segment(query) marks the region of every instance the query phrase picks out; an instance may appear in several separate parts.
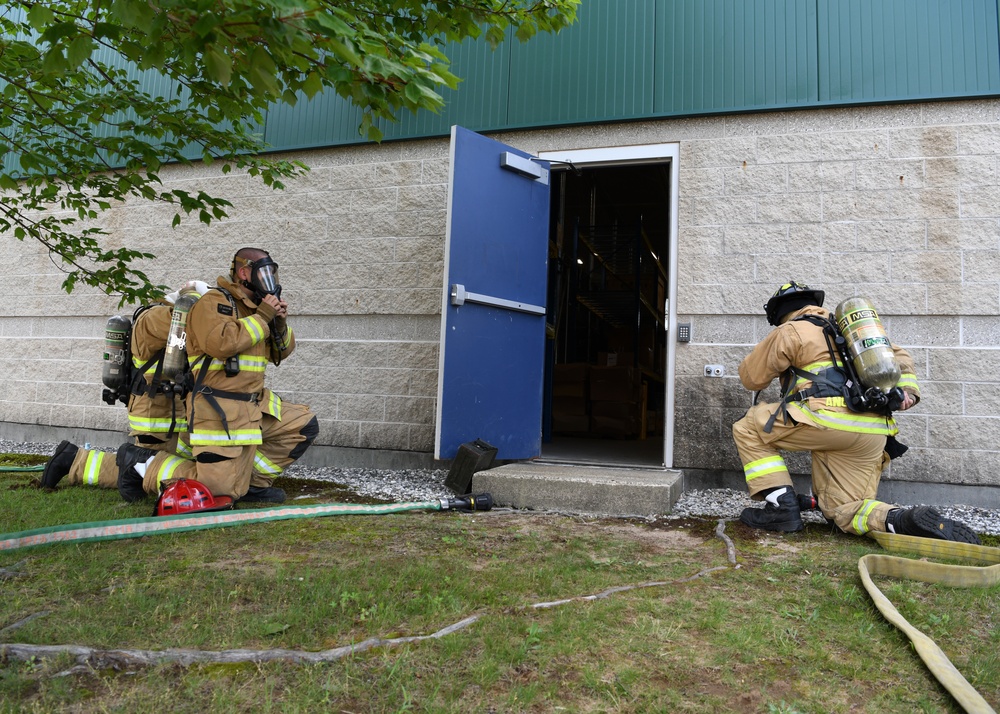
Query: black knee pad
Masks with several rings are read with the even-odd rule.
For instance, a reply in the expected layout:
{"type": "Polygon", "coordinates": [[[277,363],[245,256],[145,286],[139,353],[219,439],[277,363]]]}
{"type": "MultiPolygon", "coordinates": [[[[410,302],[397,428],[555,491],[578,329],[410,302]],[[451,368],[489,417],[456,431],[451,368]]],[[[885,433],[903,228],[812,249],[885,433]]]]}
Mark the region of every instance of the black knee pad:
{"type": "Polygon", "coordinates": [[[313,416],[311,420],[300,430],[300,434],[304,436],[305,440],[296,445],[294,449],[290,452],[289,457],[293,459],[297,459],[301,457],[317,437],[319,432],[319,426],[317,417],[313,416]]]}

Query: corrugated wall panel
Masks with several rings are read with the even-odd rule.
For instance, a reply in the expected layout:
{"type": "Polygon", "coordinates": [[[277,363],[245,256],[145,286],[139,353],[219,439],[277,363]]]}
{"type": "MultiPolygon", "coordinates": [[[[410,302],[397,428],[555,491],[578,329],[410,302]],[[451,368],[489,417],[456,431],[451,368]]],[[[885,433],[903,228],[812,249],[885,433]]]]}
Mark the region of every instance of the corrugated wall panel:
{"type": "MultiPolygon", "coordinates": [[[[388,139],[446,135],[454,122],[481,131],[650,117],[722,113],[816,105],[871,103],[1000,94],[1000,45],[997,0],[583,0],[577,24],[556,36],[540,35],[524,45],[512,39],[493,52],[483,40],[447,46],[454,72],[465,79],[457,91],[443,90],[447,105],[440,114],[403,112],[399,122],[380,125],[388,139]]],[[[278,103],[267,114],[263,138],[273,149],[286,150],[366,142],[357,132],[361,115],[349,102],[331,93],[290,107],[278,103]]],[[[146,80],[166,93],[173,89],[168,80],[147,73],[146,80]]],[[[16,166],[16,157],[8,153],[3,158],[6,167],[16,166]]]]}
{"type": "Polygon", "coordinates": [[[818,100],[815,0],[656,0],[655,111],[658,115],[690,114],[805,105],[818,100]]]}
{"type": "Polygon", "coordinates": [[[649,60],[653,54],[653,27],[654,3],[630,0],[584,0],[579,9],[579,22],[555,36],[540,35],[525,43],[511,42],[511,77],[507,125],[513,127],[593,120],[629,119],[648,115],[653,110],[652,93],[653,68],[649,60]]]}
{"type": "Polygon", "coordinates": [[[357,143],[368,140],[357,133],[361,120],[361,111],[333,92],[317,95],[308,101],[302,94],[297,104],[293,106],[282,103],[273,104],[265,116],[264,140],[271,148],[282,150],[292,150],[311,147],[357,143]]]}
{"type": "Polygon", "coordinates": [[[1000,92],[1000,57],[998,53],[998,29],[997,0],[818,0],[820,102],[856,102],[984,95],[1000,92]]]}
{"type": "Polygon", "coordinates": [[[387,139],[421,136],[448,135],[452,124],[458,124],[473,130],[491,129],[505,124],[511,46],[517,42],[509,38],[494,50],[484,41],[469,40],[462,43],[450,43],[443,49],[452,62],[451,71],[463,79],[457,90],[444,89],[440,92],[446,103],[440,112],[421,111],[416,114],[408,111],[401,111],[398,124],[383,121],[379,123],[387,139]]]}

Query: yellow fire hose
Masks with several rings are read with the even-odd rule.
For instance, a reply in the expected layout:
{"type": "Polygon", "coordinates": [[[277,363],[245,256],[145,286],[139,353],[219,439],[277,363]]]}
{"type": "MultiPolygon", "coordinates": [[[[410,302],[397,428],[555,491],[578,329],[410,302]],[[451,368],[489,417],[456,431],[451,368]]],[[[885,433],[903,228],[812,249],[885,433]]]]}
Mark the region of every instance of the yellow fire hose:
{"type": "MultiPolygon", "coordinates": [[[[996,712],[965,678],[932,639],[909,623],[874,583],[871,576],[878,575],[957,587],[990,587],[1000,582],[1000,548],[872,531],[871,536],[887,551],[930,557],[984,563],[985,567],[947,564],[883,554],[869,554],[860,558],[858,566],[863,585],[884,617],[907,636],[930,671],[964,709],[971,714],[996,714],[996,712]]],[[[487,510],[492,504],[487,495],[483,506],[452,503],[446,501],[363,506],[343,504],[326,504],[320,506],[264,509],[248,512],[141,519],[42,529],[21,533],[0,535],[0,551],[61,541],[98,540],[148,535],[150,531],[169,532],[216,527],[243,522],[276,520],[340,514],[385,513],[409,510],[442,510],[453,507],[487,510]],[[98,526],[97,530],[80,532],[79,526],[98,526]],[[112,528],[126,524],[128,528],[112,528]]],[[[4,471],[26,471],[41,470],[41,466],[20,468],[4,467],[4,471]]]]}
{"type": "Polygon", "coordinates": [[[910,624],[872,581],[871,575],[879,575],[958,587],[988,587],[1000,583],[1000,548],[886,533],[870,533],[888,551],[915,554],[921,556],[985,563],[987,567],[943,564],[884,554],[867,554],[859,560],[859,573],[865,588],[879,610],[887,620],[907,635],[918,654],[933,674],[963,708],[967,713],[995,713],[995,711],[969,683],[932,639],[910,624]]]}

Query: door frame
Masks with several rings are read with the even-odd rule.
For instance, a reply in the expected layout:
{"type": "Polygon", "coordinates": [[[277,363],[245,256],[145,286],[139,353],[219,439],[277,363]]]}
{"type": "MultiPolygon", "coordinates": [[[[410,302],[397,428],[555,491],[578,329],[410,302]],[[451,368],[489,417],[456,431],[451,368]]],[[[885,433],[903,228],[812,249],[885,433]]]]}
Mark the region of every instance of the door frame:
{"type": "Polygon", "coordinates": [[[677,276],[677,249],[679,198],[679,142],[599,148],[539,151],[538,158],[551,162],[553,171],[566,164],[579,167],[624,166],[632,164],[669,162],[670,186],[669,190],[668,243],[667,269],[668,273],[667,299],[665,328],[666,332],[666,364],[664,386],[664,432],[663,459],[665,468],[673,468],[674,406],[676,358],[676,340],[673,336],[677,325],[676,304],[677,276]]]}

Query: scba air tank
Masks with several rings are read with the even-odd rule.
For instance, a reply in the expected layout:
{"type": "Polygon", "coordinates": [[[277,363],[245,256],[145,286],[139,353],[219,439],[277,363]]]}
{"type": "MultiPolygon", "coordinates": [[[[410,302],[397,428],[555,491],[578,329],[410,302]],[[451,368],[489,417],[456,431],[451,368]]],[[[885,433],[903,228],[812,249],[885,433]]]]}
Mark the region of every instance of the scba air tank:
{"type": "Polygon", "coordinates": [[[185,291],[177,299],[174,304],[163,359],[163,375],[165,379],[172,380],[184,372],[187,368],[186,335],[186,320],[191,308],[201,295],[195,291],[185,291]]]}
{"type": "Polygon", "coordinates": [[[131,326],[131,321],[128,317],[117,315],[109,318],[106,325],[102,375],[103,384],[110,390],[115,391],[125,386],[127,372],[126,357],[126,342],[129,338],[129,333],[131,326]]]}
{"type": "Polygon", "coordinates": [[[901,376],[901,371],[882,323],[872,302],[865,297],[853,297],[845,300],[836,307],[835,320],[846,342],[855,369],[862,384],[867,387],[874,387],[886,394],[895,387],[901,376]]]}

